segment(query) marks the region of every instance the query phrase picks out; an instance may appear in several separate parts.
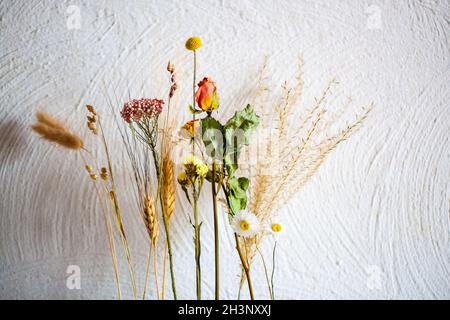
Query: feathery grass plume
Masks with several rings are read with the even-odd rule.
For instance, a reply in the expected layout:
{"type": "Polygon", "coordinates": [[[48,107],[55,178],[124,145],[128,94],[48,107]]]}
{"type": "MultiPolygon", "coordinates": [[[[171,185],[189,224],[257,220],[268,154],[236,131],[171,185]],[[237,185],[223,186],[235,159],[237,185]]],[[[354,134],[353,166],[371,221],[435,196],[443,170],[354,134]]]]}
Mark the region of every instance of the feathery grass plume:
{"type": "Polygon", "coordinates": [[[44,139],[55,143],[69,149],[76,150],[83,148],[84,144],[82,139],[78,136],[72,132],[62,123],[57,120],[47,113],[42,111],[37,111],[36,113],[37,123],[30,127],[44,139]]]}
{"type": "MultiPolygon", "coordinates": [[[[303,74],[304,61],[300,58],[295,87],[289,87],[287,83],[282,84],[282,95],[280,100],[273,109],[267,106],[268,101],[273,101],[267,75],[267,61],[263,64],[255,92],[253,105],[260,115],[263,125],[259,130],[259,135],[265,137],[258,149],[258,161],[248,169],[251,180],[249,210],[257,215],[261,223],[265,224],[277,213],[281,211],[284,205],[294,197],[318,170],[332,150],[356,131],[362,124],[367,117],[373,106],[366,107],[358,114],[354,120],[348,121],[344,126],[341,124],[351,101],[350,97],[342,107],[331,110],[327,105],[333,89],[339,83],[334,79],[330,80],[319,97],[314,102],[310,108],[304,109],[303,92],[304,87],[303,74]],[[275,110],[275,114],[266,111],[275,110]]],[[[247,239],[245,242],[241,241],[247,261],[252,262],[264,237],[264,232],[247,239]]],[[[245,280],[245,274],[241,279],[241,287],[245,280]]]]}

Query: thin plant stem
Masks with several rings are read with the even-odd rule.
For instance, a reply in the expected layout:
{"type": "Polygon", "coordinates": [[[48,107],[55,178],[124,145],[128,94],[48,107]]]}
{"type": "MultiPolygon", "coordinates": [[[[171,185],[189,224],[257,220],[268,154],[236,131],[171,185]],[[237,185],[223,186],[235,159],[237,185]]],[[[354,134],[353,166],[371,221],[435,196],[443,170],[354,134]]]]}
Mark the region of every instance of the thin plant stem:
{"type": "MultiPolygon", "coordinates": [[[[254,300],[254,296],[252,284],[250,274],[250,268],[248,262],[244,257],[242,251],[240,247],[238,235],[235,232],[234,236],[235,236],[236,249],[238,253],[240,260],[241,260],[242,268],[246,276],[251,300],[254,300]]],[[[222,181],[222,189],[225,194],[225,197],[227,204],[228,209],[231,210],[231,206],[229,200],[229,195],[225,187],[225,185],[222,181]]],[[[240,298],[241,289],[240,285],[238,299],[240,298]]]]}
{"type": "MultiPolygon", "coordinates": [[[[242,280],[241,283],[239,285],[238,291],[237,300],[240,300],[241,296],[242,288],[242,280]]],[[[241,280],[244,276],[244,271],[242,267],[241,274],[241,280]]]]}
{"type": "Polygon", "coordinates": [[[218,222],[218,216],[217,199],[216,184],[215,180],[216,174],[216,164],[213,160],[212,169],[212,194],[213,200],[214,222],[214,232],[215,254],[215,299],[218,300],[220,299],[219,270],[219,245],[218,222]]]}
{"type": "Polygon", "coordinates": [[[157,252],[155,247],[154,246],[154,250],[155,248],[153,256],[154,268],[155,283],[156,287],[156,296],[159,301],[160,297],[159,286],[158,282],[157,261],[157,252]]]}
{"type": "Polygon", "coordinates": [[[148,256],[146,272],[145,281],[143,293],[143,299],[144,301],[146,297],[146,293],[148,284],[148,280],[151,266],[151,262],[152,248],[153,246],[151,242],[150,243],[149,253],[148,256]]]}
{"type": "MultiPolygon", "coordinates": [[[[197,65],[196,67],[197,62],[196,51],[195,49],[193,52],[193,104],[192,104],[194,111],[195,109],[195,96],[196,78],[196,71],[197,65]]],[[[195,155],[195,141],[194,143],[195,138],[193,138],[192,141],[192,154],[195,155]]],[[[193,113],[192,117],[195,122],[196,117],[195,113],[193,113]]]]}
{"type": "Polygon", "coordinates": [[[273,301],[273,296],[271,284],[269,277],[268,272],[267,266],[263,255],[258,246],[257,249],[257,250],[260,255],[263,265],[266,281],[268,286],[269,294],[270,297],[273,301]]]}
{"type": "MultiPolygon", "coordinates": [[[[108,240],[110,248],[113,265],[117,287],[118,295],[119,300],[122,300],[122,295],[120,281],[120,275],[118,269],[117,255],[116,250],[113,232],[111,221],[108,213],[104,203],[102,199],[100,190],[98,186],[95,181],[92,181],[95,189],[99,204],[100,204],[103,215],[108,236],[108,240]]],[[[82,159],[85,166],[87,166],[87,162],[85,158],[81,152],[80,154],[82,159]]],[[[85,151],[92,157],[92,155],[86,149],[85,151]]],[[[96,163],[95,159],[94,160],[96,163]]]]}
{"type": "MultiPolygon", "coordinates": [[[[170,117],[172,95],[171,95],[169,91],[168,99],[168,103],[167,112],[164,121],[161,143],[161,154],[163,158],[166,151],[166,137],[169,117],[170,117]]],[[[164,249],[163,264],[163,269],[162,288],[161,297],[164,301],[165,294],[166,276],[167,260],[168,242],[166,238],[164,249]]],[[[160,193],[160,187],[162,184],[162,175],[159,175],[158,182],[158,189],[160,193]]],[[[174,285],[175,281],[173,276],[173,272],[171,270],[172,282],[174,285]]],[[[174,286],[173,284],[174,296],[176,300],[176,290],[174,290],[174,286]]],[[[170,228],[166,228],[166,232],[170,231],[170,228]]],[[[172,178],[171,176],[167,178],[172,178]]],[[[165,215],[164,213],[163,211],[163,215],[165,215]]],[[[171,267],[172,270],[172,264],[171,267]]]]}
{"type": "MultiPolygon", "coordinates": [[[[197,299],[201,301],[201,268],[200,257],[201,253],[200,230],[198,214],[198,196],[199,190],[197,190],[195,184],[193,187],[193,212],[194,218],[195,240],[195,250],[196,272],[196,289],[197,299]]],[[[197,64],[196,49],[193,52],[193,76],[192,91],[193,107],[195,110],[195,97],[196,75],[197,64]]],[[[192,155],[195,156],[195,138],[191,139],[192,149],[192,155]]],[[[195,122],[196,116],[194,112],[192,116],[195,122]]]]}
{"type": "MultiPolygon", "coordinates": [[[[165,214],[163,214],[163,222],[165,230],[166,236],[166,240],[168,249],[169,261],[169,266],[171,278],[172,285],[172,289],[174,300],[177,300],[177,294],[176,289],[174,272],[173,261],[173,257],[169,230],[170,232],[169,222],[168,224],[167,218],[165,214]]],[[[160,197],[161,208],[162,206],[162,197],[160,193],[160,197]]]]}
{"type": "MultiPolygon", "coordinates": [[[[160,185],[158,182],[158,188],[157,192],[162,214],[163,221],[166,237],[167,247],[168,245],[169,263],[170,271],[172,283],[172,288],[174,300],[177,300],[177,296],[176,289],[174,272],[173,263],[173,259],[171,243],[170,238],[170,229],[168,220],[164,210],[162,195],[160,185]]],[[[151,148],[153,156],[156,174],[157,174],[157,180],[160,181],[161,175],[159,160],[158,156],[154,147],[151,148]]]]}
{"type": "Polygon", "coordinates": [[[276,264],[275,266],[276,261],[275,256],[276,255],[277,241],[275,241],[274,245],[273,254],[272,260],[273,258],[272,267],[271,281],[272,293],[272,300],[276,299],[275,298],[274,289],[274,278],[275,270],[276,264]]]}
{"type": "Polygon", "coordinates": [[[251,300],[254,300],[254,296],[251,278],[250,275],[250,268],[246,260],[243,255],[239,242],[238,236],[235,232],[235,236],[236,248],[241,261],[242,266],[244,270],[247,280],[248,287],[251,300]]]}
{"type": "Polygon", "coordinates": [[[194,217],[195,239],[195,249],[196,271],[196,287],[197,299],[201,301],[201,270],[200,257],[201,253],[200,240],[200,229],[198,215],[198,196],[196,191],[194,187],[194,199],[193,203],[194,217]]]}
{"type": "Polygon", "coordinates": [[[98,123],[101,133],[102,140],[108,164],[109,171],[111,180],[112,190],[110,197],[115,213],[116,222],[119,233],[125,253],[127,266],[130,276],[133,293],[134,298],[137,299],[137,290],[134,272],[132,264],[131,256],[122,220],[119,206],[117,198],[116,184],[115,183],[109,151],[104,133],[103,128],[101,124],[100,117],[98,117],[98,123]]]}
{"type": "Polygon", "coordinates": [[[164,251],[163,262],[163,271],[162,286],[162,290],[161,297],[163,301],[165,297],[166,279],[167,259],[168,248],[167,245],[167,241],[165,241],[164,251]]]}

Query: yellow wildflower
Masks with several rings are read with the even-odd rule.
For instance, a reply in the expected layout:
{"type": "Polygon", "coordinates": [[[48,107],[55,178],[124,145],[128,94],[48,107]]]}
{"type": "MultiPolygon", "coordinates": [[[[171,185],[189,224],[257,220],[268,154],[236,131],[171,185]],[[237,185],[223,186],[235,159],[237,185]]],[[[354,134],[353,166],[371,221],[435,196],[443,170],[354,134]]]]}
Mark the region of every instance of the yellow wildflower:
{"type": "Polygon", "coordinates": [[[186,41],[185,45],[186,49],[191,51],[195,51],[201,47],[202,45],[202,41],[200,37],[194,36],[195,37],[191,37],[186,41]]]}

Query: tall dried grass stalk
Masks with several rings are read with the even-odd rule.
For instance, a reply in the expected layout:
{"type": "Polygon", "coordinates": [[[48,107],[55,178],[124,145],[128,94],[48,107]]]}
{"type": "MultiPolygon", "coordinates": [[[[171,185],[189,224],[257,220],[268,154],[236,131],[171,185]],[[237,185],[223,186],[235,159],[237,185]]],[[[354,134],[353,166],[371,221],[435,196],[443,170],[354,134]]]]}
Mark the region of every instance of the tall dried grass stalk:
{"type": "Polygon", "coordinates": [[[113,208],[113,214],[117,232],[121,241],[125,256],[127,267],[129,273],[132,289],[134,299],[137,299],[138,295],[135,274],[130,250],[127,237],[124,226],[120,208],[118,199],[117,194],[117,188],[114,177],[111,157],[110,154],[103,127],[99,116],[97,116],[97,121],[100,132],[105,154],[107,161],[108,165],[108,169],[110,176],[110,181],[109,196],[112,208],[113,208]]]}
{"type": "MultiPolygon", "coordinates": [[[[162,162],[160,186],[161,186],[161,198],[164,217],[167,223],[167,228],[166,232],[170,232],[170,225],[173,215],[175,207],[176,192],[175,183],[174,163],[172,159],[172,153],[174,146],[172,133],[175,131],[174,118],[170,118],[169,112],[166,116],[162,137],[161,147],[162,153],[162,162]]],[[[163,266],[162,289],[162,299],[166,298],[165,297],[166,275],[167,263],[168,247],[167,238],[164,245],[163,266]]]]}
{"type": "Polygon", "coordinates": [[[176,289],[170,232],[170,220],[174,211],[175,197],[175,193],[173,171],[173,162],[171,159],[172,150],[173,146],[172,141],[172,132],[175,127],[173,124],[174,119],[171,115],[171,105],[174,94],[177,90],[178,86],[176,79],[176,74],[174,65],[169,61],[167,69],[170,75],[170,89],[168,93],[168,98],[166,111],[164,116],[162,129],[158,134],[158,138],[160,142],[160,157],[153,151],[154,164],[157,177],[157,196],[161,209],[162,218],[165,234],[164,258],[163,272],[162,295],[162,299],[164,299],[165,289],[166,265],[167,254],[169,259],[170,273],[172,284],[172,292],[175,301],[177,297],[176,289]]]}
{"type": "Polygon", "coordinates": [[[36,112],[37,123],[30,127],[44,139],[49,141],[54,142],[66,148],[74,150],[80,150],[84,145],[83,140],[66,127],[66,126],[47,113],[42,111],[36,112]]]}
{"type": "MultiPolygon", "coordinates": [[[[339,83],[334,79],[330,80],[321,94],[308,109],[301,108],[304,88],[303,73],[304,61],[300,58],[295,87],[289,87],[286,82],[282,87],[282,97],[273,109],[267,105],[267,101],[273,101],[267,75],[267,60],[264,64],[260,74],[253,104],[264,125],[259,128],[259,135],[268,138],[259,145],[256,164],[248,168],[251,183],[249,209],[264,223],[277,214],[288,201],[303,188],[324,162],[326,158],[340,143],[344,141],[358,129],[367,117],[373,106],[371,105],[363,109],[354,120],[348,121],[343,127],[339,125],[351,102],[351,97],[342,107],[332,110],[326,106],[334,87],[339,83]],[[266,110],[276,110],[275,116],[266,110]]],[[[261,234],[240,242],[247,261],[252,262],[265,235],[261,234]]],[[[245,282],[245,275],[243,275],[241,285],[245,282]]]]}
{"type": "MultiPolygon", "coordinates": [[[[89,168],[89,171],[93,170],[83,153],[84,152],[92,159],[98,172],[100,172],[98,164],[96,159],[91,152],[84,148],[84,143],[82,139],[72,132],[62,123],[47,113],[39,110],[36,115],[38,122],[31,126],[33,130],[46,140],[57,143],[59,145],[65,148],[81,151],[80,153],[85,169],[89,168]]],[[[118,298],[122,300],[122,294],[119,275],[117,254],[112,225],[108,210],[108,200],[103,196],[95,174],[89,172],[93,184],[95,189],[97,198],[104,218],[113,265],[118,294],[118,298]]],[[[104,195],[109,196],[106,192],[104,195]]]]}
{"type": "MultiPolygon", "coordinates": [[[[123,299],[122,298],[122,294],[120,282],[120,273],[118,267],[118,263],[116,246],[114,237],[114,233],[110,216],[108,212],[108,200],[104,198],[107,197],[107,192],[104,192],[103,196],[100,188],[97,183],[98,179],[94,179],[90,178],[93,184],[96,191],[96,195],[102,211],[108,236],[108,240],[110,248],[117,287],[119,300],[123,299]]],[[[99,167],[96,160],[90,152],[86,151],[91,158],[94,162],[97,170],[99,173],[99,167]]],[[[89,167],[88,161],[86,159],[81,152],[81,156],[86,169],[89,167]]],[[[103,189],[104,191],[104,183],[102,183],[103,189]]]]}
{"type": "Polygon", "coordinates": [[[158,300],[160,295],[159,292],[158,277],[156,260],[157,256],[156,248],[159,235],[159,226],[155,204],[154,200],[150,195],[145,195],[144,200],[145,206],[143,212],[143,217],[147,232],[149,236],[150,242],[150,247],[148,259],[146,275],[143,295],[143,299],[145,299],[147,290],[149,273],[150,273],[150,269],[152,253],[153,252],[154,271],[156,288],[156,296],[158,300]]]}

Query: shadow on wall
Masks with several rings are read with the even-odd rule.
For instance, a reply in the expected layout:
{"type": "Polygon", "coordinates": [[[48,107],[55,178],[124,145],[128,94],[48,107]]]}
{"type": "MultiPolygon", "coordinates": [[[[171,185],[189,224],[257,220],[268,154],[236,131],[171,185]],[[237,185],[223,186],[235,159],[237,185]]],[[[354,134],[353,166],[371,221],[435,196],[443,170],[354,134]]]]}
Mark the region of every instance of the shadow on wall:
{"type": "Polygon", "coordinates": [[[11,119],[0,123],[0,162],[2,167],[7,164],[13,163],[18,159],[22,157],[26,148],[27,142],[25,135],[29,129],[24,125],[26,124],[20,122],[16,119],[11,119]]]}

